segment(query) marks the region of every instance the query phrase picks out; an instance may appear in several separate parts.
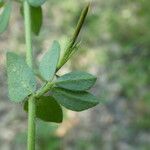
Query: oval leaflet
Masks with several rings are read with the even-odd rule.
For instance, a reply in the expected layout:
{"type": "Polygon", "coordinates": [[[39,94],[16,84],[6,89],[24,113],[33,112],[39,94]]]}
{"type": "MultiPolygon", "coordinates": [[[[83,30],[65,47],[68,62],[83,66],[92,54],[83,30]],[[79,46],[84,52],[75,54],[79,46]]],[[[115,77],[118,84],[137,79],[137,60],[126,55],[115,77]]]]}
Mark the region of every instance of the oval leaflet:
{"type": "Polygon", "coordinates": [[[89,89],[94,85],[96,81],[96,77],[88,73],[81,71],[73,71],[75,72],[68,73],[64,75],[59,78],[58,79],[55,84],[56,84],[56,86],[66,89],[74,91],[84,91],[89,89]]]}
{"type": "Polygon", "coordinates": [[[99,100],[94,96],[88,92],[83,91],[81,92],[75,92],[59,88],[55,88],[52,90],[52,94],[54,98],[55,98],[58,103],[62,105],[68,109],[75,111],[82,111],[90,108],[96,106],[99,102],[99,100]]]}

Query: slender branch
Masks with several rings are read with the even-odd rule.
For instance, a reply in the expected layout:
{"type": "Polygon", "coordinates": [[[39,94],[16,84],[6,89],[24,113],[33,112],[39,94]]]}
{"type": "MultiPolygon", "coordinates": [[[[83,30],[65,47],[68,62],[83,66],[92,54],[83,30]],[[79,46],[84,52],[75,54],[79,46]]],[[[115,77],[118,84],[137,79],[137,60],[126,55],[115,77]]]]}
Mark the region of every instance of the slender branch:
{"type": "Polygon", "coordinates": [[[35,97],[36,98],[38,98],[48,92],[54,85],[54,83],[52,82],[47,82],[43,87],[36,92],[35,97]]]}
{"type": "MultiPolygon", "coordinates": [[[[30,7],[27,1],[28,0],[24,0],[24,10],[25,26],[25,31],[26,47],[26,61],[28,65],[32,68],[33,65],[32,60],[32,47],[31,26],[31,20],[30,7]]],[[[29,98],[28,109],[29,110],[28,113],[28,137],[27,144],[28,150],[35,150],[35,125],[36,127],[35,122],[36,122],[35,117],[36,108],[35,107],[35,100],[34,96],[31,95],[29,98]]]]}
{"type": "Polygon", "coordinates": [[[57,67],[57,71],[66,63],[72,54],[76,46],[76,41],[82,28],[86,18],[90,5],[90,3],[88,3],[88,4],[82,11],[77,24],[76,28],[72,37],[68,44],[68,45],[62,58],[57,67]]]}
{"type": "Polygon", "coordinates": [[[78,37],[83,25],[85,21],[85,19],[87,15],[90,5],[90,2],[82,11],[80,17],[78,21],[77,26],[74,33],[72,38],[70,42],[70,46],[69,44],[68,48],[74,46],[75,43],[78,37]]]}
{"type": "Polygon", "coordinates": [[[29,109],[28,114],[28,137],[27,144],[28,150],[35,150],[35,133],[36,129],[35,131],[36,122],[35,117],[36,119],[35,112],[36,108],[35,107],[35,100],[34,96],[31,96],[28,101],[28,111],[29,109]]]}
{"type": "Polygon", "coordinates": [[[32,62],[32,47],[31,32],[31,21],[30,17],[31,19],[30,12],[30,7],[27,1],[28,0],[24,0],[24,10],[25,24],[25,33],[26,47],[26,61],[28,65],[32,68],[33,63],[32,62]]]}

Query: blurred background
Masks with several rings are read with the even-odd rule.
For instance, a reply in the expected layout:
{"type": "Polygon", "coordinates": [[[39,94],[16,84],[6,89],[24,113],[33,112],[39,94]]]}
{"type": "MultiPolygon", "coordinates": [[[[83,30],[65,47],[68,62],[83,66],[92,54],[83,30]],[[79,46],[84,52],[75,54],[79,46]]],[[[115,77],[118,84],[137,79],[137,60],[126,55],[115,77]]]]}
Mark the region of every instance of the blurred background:
{"type": "MultiPolygon", "coordinates": [[[[92,6],[89,13],[79,38],[81,45],[78,52],[62,69],[59,73],[60,75],[73,70],[85,70],[97,76],[97,83],[91,91],[101,99],[103,99],[103,103],[89,110],[79,113],[64,110],[64,122],[60,125],[49,123],[43,123],[37,119],[37,150],[150,150],[150,8],[150,1],[146,0],[93,0],[92,6]]],[[[27,115],[22,109],[22,104],[16,104],[9,101],[7,91],[5,60],[5,55],[7,51],[12,51],[24,55],[25,48],[24,41],[24,26],[20,11],[18,4],[14,2],[13,11],[8,31],[0,36],[0,150],[26,150],[26,144],[27,115]]],[[[41,57],[41,52],[45,52],[51,45],[53,40],[57,39],[61,43],[62,49],[73,32],[82,8],[86,5],[86,0],[81,1],[79,0],[49,0],[43,7],[44,23],[41,31],[38,37],[34,36],[33,44],[35,64],[37,64],[41,57]]]]}

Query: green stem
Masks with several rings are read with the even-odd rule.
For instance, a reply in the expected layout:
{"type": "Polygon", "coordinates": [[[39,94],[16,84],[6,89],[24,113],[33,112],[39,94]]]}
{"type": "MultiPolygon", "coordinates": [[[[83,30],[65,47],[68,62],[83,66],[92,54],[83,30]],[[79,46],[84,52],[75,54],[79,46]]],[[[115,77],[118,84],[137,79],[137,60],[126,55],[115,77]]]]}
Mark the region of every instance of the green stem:
{"type": "Polygon", "coordinates": [[[42,89],[40,89],[36,92],[35,97],[38,98],[48,92],[54,85],[54,83],[52,82],[48,82],[42,87],[40,88],[42,89]]]}
{"type": "Polygon", "coordinates": [[[28,65],[32,68],[32,42],[31,37],[32,39],[31,34],[31,21],[30,17],[31,19],[30,11],[30,7],[27,1],[28,0],[25,0],[24,3],[24,12],[25,26],[25,33],[26,47],[26,61],[28,65]]]}
{"type": "MultiPolygon", "coordinates": [[[[31,26],[31,20],[30,7],[27,1],[28,0],[24,0],[24,10],[25,26],[25,31],[26,47],[26,61],[28,65],[32,68],[33,64],[32,63],[32,47],[31,26]]],[[[36,112],[35,104],[35,100],[34,96],[32,96],[29,98],[28,109],[28,137],[27,144],[28,150],[35,150],[35,125],[36,127],[35,122],[36,122],[35,117],[35,110],[36,112]]]]}
{"type": "Polygon", "coordinates": [[[63,56],[57,67],[57,71],[66,63],[72,54],[72,52],[73,52],[76,41],[82,28],[86,18],[90,5],[90,3],[88,3],[88,4],[82,11],[77,24],[76,28],[72,37],[70,41],[69,42],[64,54],[63,55],[63,56]]]}
{"type": "Polygon", "coordinates": [[[28,104],[28,135],[27,144],[28,150],[35,150],[35,124],[36,126],[35,121],[36,123],[35,116],[36,118],[35,113],[35,109],[36,111],[35,104],[35,100],[34,96],[31,96],[28,101],[29,101],[28,104]]]}
{"type": "Polygon", "coordinates": [[[68,47],[69,48],[73,47],[78,37],[84,23],[89,9],[90,5],[90,2],[82,11],[79,19],[74,33],[72,38],[68,47]]]}

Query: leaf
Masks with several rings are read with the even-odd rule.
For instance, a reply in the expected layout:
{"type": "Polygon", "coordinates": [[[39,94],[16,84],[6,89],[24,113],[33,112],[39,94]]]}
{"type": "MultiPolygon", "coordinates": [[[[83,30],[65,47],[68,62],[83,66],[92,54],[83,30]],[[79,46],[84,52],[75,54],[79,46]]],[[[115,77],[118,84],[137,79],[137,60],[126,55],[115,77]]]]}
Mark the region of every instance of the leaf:
{"type": "Polygon", "coordinates": [[[9,22],[11,12],[11,8],[12,8],[11,2],[7,2],[9,3],[5,4],[4,9],[1,15],[0,16],[0,35],[2,33],[7,29],[9,22]]]}
{"type": "MultiPolygon", "coordinates": [[[[44,121],[48,122],[52,122],[61,123],[63,119],[63,115],[61,107],[56,101],[53,97],[49,96],[45,97],[46,96],[43,96],[38,99],[36,99],[36,117],[44,121]]],[[[28,101],[26,101],[24,105],[24,110],[28,112],[28,101]]]]}
{"type": "Polygon", "coordinates": [[[40,7],[32,7],[31,5],[30,10],[31,8],[31,24],[32,32],[36,35],[38,35],[40,31],[42,24],[42,18],[43,20],[42,12],[42,8],[40,7]]]}
{"type": "Polygon", "coordinates": [[[92,75],[88,73],[81,71],[73,71],[75,72],[68,73],[64,75],[59,78],[58,79],[56,82],[56,86],[66,89],[72,90],[75,91],[82,91],[87,90],[92,87],[95,83],[96,81],[96,77],[95,77],[92,75]]]}
{"type": "Polygon", "coordinates": [[[33,93],[36,89],[36,83],[34,74],[30,67],[28,66],[24,60],[24,59],[17,55],[11,52],[8,52],[7,55],[7,70],[8,80],[9,96],[12,101],[19,102],[24,100],[24,98],[33,93]]]}
{"type": "Polygon", "coordinates": [[[99,102],[99,101],[96,97],[89,93],[84,91],[80,92],[75,92],[59,88],[54,88],[52,91],[53,96],[56,100],[58,103],[71,110],[76,111],[82,111],[90,108],[96,106],[99,102]]]}
{"type": "Polygon", "coordinates": [[[54,77],[58,61],[59,61],[60,53],[60,46],[58,42],[56,41],[54,41],[52,47],[43,57],[40,63],[39,69],[42,76],[45,80],[50,81],[54,77]]]}
{"type": "Polygon", "coordinates": [[[37,7],[42,5],[47,1],[45,0],[27,0],[31,6],[37,7]]]}

